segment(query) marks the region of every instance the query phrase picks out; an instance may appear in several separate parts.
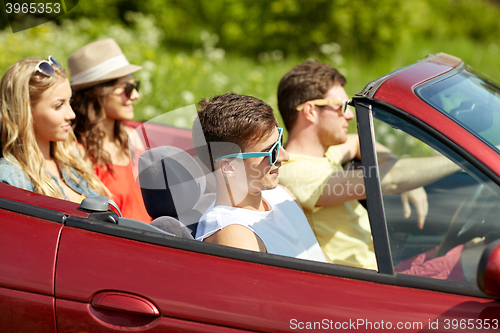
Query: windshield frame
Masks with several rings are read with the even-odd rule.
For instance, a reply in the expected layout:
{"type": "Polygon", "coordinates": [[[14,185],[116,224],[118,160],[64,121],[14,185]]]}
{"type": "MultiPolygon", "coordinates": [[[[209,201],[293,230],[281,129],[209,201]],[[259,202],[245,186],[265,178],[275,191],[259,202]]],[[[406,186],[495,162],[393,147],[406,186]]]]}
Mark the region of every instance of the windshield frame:
{"type": "MultiPolygon", "coordinates": [[[[424,102],[441,113],[474,136],[493,150],[500,154],[500,149],[478,132],[473,130],[441,108],[428,99],[425,95],[424,91],[432,86],[433,86],[458,75],[462,75],[465,71],[469,75],[475,76],[493,89],[499,92],[497,96],[500,98],[500,84],[496,81],[481,73],[472,67],[464,64],[464,65],[457,68],[445,74],[432,79],[417,86],[413,89],[416,96],[424,102]]],[[[500,134],[499,136],[499,145],[500,143],[500,134]]],[[[499,108],[498,112],[500,112],[499,108]]]]}

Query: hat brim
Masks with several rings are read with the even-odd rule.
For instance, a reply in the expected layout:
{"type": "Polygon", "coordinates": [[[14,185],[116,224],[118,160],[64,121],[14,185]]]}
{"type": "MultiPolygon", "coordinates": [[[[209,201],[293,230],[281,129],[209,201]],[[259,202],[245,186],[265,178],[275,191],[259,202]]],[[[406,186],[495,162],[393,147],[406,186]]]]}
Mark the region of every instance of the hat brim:
{"type": "Polygon", "coordinates": [[[121,77],[129,75],[143,68],[142,66],[132,65],[127,65],[102,77],[97,80],[73,83],[70,84],[73,91],[76,91],[92,87],[105,82],[120,78],[121,77]]]}

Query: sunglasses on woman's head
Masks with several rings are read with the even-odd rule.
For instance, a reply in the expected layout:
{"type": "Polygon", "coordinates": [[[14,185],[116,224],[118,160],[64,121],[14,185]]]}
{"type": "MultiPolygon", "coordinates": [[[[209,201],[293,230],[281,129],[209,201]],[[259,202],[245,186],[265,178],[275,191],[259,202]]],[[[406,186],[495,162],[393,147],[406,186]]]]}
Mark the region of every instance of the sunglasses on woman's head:
{"type": "Polygon", "coordinates": [[[62,68],[62,67],[58,61],[56,60],[51,56],[49,56],[47,60],[43,60],[38,63],[35,68],[33,75],[39,72],[47,76],[52,76],[55,74],[55,70],[53,66],[54,65],[60,68],[62,68]]]}
{"type": "Polygon", "coordinates": [[[229,158],[233,157],[235,158],[244,159],[256,157],[269,156],[270,160],[270,164],[273,165],[276,163],[279,156],[279,152],[280,150],[283,132],[283,128],[278,128],[279,133],[279,137],[277,142],[272,146],[268,152],[255,152],[243,153],[231,154],[225,155],[216,159],[215,162],[217,162],[223,158],[229,158]]]}
{"type": "Polygon", "coordinates": [[[129,99],[130,99],[134,90],[135,90],[139,91],[140,81],[136,81],[133,83],[129,83],[125,84],[124,89],[125,96],[129,99]]]}

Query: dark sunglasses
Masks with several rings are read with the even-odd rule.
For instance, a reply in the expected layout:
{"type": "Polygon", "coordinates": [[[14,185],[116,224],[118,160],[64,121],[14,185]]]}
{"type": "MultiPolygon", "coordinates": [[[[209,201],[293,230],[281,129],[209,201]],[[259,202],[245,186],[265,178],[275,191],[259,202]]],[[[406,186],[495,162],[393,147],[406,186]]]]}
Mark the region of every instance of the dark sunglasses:
{"type": "Polygon", "coordinates": [[[129,99],[130,99],[134,90],[135,90],[139,91],[140,81],[136,81],[133,83],[128,83],[124,86],[124,90],[125,96],[129,99]]]}
{"type": "Polygon", "coordinates": [[[270,157],[270,164],[273,165],[276,163],[279,156],[280,146],[281,148],[282,142],[283,128],[278,128],[279,133],[279,137],[278,140],[271,148],[268,152],[255,152],[243,153],[231,154],[220,157],[215,160],[215,162],[217,162],[223,158],[228,158],[233,157],[243,159],[251,158],[255,157],[268,156],[270,157]]]}
{"type": "Polygon", "coordinates": [[[55,74],[55,70],[53,66],[54,65],[60,68],[62,68],[61,64],[51,56],[49,56],[47,60],[43,60],[39,62],[36,66],[34,71],[33,74],[39,72],[47,76],[52,76],[55,74]]]}

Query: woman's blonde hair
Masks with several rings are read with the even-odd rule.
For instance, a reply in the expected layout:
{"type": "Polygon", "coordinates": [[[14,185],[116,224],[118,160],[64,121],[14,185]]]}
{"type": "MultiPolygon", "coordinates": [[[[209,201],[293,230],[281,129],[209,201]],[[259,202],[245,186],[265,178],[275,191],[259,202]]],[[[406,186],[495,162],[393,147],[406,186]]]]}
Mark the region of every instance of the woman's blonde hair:
{"type": "MultiPolygon", "coordinates": [[[[65,197],[60,188],[45,168],[45,160],[35,138],[34,125],[31,108],[40,102],[43,92],[66,79],[68,75],[63,68],[53,65],[55,72],[53,76],[47,76],[41,73],[35,72],[37,64],[44,59],[40,58],[30,58],[19,61],[10,67],[4,74],[0,83],[0,98],[1,146],[3,157],[10,162],[19,164],[30,181],[34,184],[35,192],[53,197],[65,199],[65,197]]],[[[91,189],[103,195],[110,193],[90,168],[76,152],[76,139],[74,133],[70,129],[68,139],[64,141],[51,142],[51,155],[57,164],[60,171],[70,176],[73,181],[80,183],[71,169],[75,170],[89,185],[91,189]]]]}

